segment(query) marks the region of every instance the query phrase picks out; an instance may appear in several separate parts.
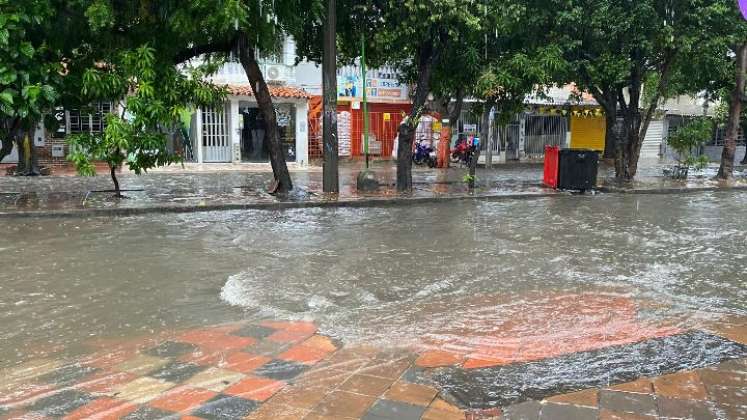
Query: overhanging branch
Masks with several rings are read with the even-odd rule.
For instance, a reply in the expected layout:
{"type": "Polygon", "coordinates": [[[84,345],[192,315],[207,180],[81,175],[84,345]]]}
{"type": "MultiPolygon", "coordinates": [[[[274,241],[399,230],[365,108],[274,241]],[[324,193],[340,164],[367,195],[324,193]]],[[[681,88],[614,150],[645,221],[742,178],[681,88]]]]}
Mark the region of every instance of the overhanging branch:
{"type": "Polygon", "coordinates": [[[217,41],[199,45],[196,45],[192,47],[181,51],[176,54],[174,58],[174,63],[179,64],[199,56],[206,54],[224,52],[230,52],[233,48],[236,40],[232,39],[227,40],[217,41]]]}

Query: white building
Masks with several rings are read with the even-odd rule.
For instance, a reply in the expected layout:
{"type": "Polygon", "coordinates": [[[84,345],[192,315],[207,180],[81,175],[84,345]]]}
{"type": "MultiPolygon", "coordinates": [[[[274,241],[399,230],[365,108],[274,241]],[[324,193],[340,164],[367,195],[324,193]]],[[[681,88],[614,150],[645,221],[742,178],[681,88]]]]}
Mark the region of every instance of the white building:
{"type": "MultiPolygon", "coordinates": [[[[187,153],[187,158],[199,163],[244,162],[268,162],[269,158],[265,123],[244,70],[238,62],[228,62],[210,79],[214,84],[226,85],[229,94],[224,106],[215,108],[202,108],[193,115],[190,129],[191,153],[187,153]]],[[[286,38],[280,56],[260,61],[260,67],[267,82],[277,113],[278,129],[287,161],[303,165],[308,164],[308,101],[313,95],[298,84],[297,76],[299,69],[313,68],[314,64],[306,63],[296,66],[295,61],[296,56],[295,43],[291,38],[286,38]]],[[[310,82],[306,82],[312,92],[316,89],[310,82]]]]}

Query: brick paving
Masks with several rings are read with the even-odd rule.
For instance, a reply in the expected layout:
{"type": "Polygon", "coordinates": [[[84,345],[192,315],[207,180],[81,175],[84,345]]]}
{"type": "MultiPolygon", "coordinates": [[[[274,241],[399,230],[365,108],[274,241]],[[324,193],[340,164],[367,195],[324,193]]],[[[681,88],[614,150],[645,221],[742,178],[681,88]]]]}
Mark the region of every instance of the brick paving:
{"type": "MultiPolygon", "coordinates": [[[[201,328],[128,340],[94,340],[89,343],[91,355],[77,360],[37,359],[0,372],[0,419],[142,419],[171,418],[194,419],[301,419],[442,420],[498,418],[509,419],[649,419],[661,418],[724,419],[747,419],[747,321],[735,318],[708,326],[709,332],[689,331],[686,338],[716,337],[724,348],[745,353],[720,352],[721,360],[692,369],[679,370],[656,376],[631,378],[624,381],[611,379],[603,385],[557,392],[533,399],[527,397],[531,392],[514,397],[517,403],[477,407],[455,398],[454,388],[476,385],[455,374],[449,384],[431,380],[434,374],[450,369],[473,374],[500,369],[516,369],[536,363],[536,357],[543,357],[542,363],[562,362],[564,357],[576,357],[588,347],[572,348],[560,358],[557,352],[531,353],[531,357],[486,367],[472,367],[466,358],[448,351],[431,348],[393,350],[360,346],[345,347],[318,332],[314,324],[307,322],[282,322],[240,323],[201,328]]],[[[610,356],[632,345],[612,339],[607,345],[590,346],[610,356]]],[[[644,346],[662,338],[644,334],[637,345],[644,346]]],[[[673,352],[668,357],[697,358],[693,355],[673,352]]]]}

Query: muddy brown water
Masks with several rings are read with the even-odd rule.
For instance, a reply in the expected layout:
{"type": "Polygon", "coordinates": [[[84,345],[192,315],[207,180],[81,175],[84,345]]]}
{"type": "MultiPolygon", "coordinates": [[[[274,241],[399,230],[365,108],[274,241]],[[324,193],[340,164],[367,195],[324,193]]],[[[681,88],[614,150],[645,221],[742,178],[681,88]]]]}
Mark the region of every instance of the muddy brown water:
{"type": "Polygon", "coordinates": [[[591,293],[631,298],[640,304],[640,317],[686,326],[699,321],[747,314],[747,192],[716,192],[695,194],[631,196],[627,195],[571,196],[500,202],[452,202],[404,207],[357,209],[304,209],[285,211],[246,211],[138,216],[125,218],[0,220],[0,367],[19,363],[41,348],[63,348],[74,355],[92,338],[128,337],[174,329],[244,319],[287,318],[316,320],[322,331],[348,343],[368,342],[384,346],[416,345],[440,335],[506,323],[518,307],[526,308],[527,329],[552,329],[545,316],[532,325],[532,303],[547,296],[591,293]]]}

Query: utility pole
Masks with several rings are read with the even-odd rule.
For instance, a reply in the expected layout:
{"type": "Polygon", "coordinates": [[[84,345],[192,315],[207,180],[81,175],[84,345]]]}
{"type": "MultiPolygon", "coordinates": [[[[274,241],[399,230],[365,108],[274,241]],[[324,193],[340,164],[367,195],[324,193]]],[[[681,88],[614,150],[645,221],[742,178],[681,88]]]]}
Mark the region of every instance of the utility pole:
{"type": "Polygon", "coordinates": [[[327,12],[323,45],[323,191],[327,193],[339,193],[339,186],[337,118],[337,111],[336,42],[336,0],[327,0],[327,12]]]}
{"type": "Polygon", "coordinates": [[[367,75],[365,49],[365,34],[361,34],[361,65],[363,96],[363,119],[364,135],[364,148],[366,169],[369,169],[369,119],[367,101],[367,75]]]}

